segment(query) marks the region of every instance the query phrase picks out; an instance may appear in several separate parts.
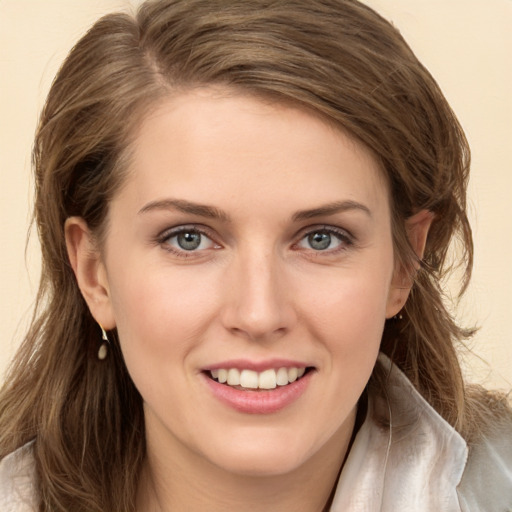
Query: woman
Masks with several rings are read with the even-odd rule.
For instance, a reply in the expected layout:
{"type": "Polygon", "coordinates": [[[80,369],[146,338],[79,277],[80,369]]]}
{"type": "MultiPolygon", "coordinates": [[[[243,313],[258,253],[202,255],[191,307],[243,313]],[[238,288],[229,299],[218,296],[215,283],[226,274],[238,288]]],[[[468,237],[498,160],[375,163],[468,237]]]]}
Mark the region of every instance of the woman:
{"type": "Polygon", "coordinates": [[[443,303],[440,281],[446,270],[448,244],[455,236],[462,240],[467,285],[472,261],[471,232],[464,208],[470,154],[462,130],[436,84],[391,25],[356,1],[164,0],[143,4],[136,16],[110,15],[97,22],[72,50],[54,82],[42,114],[35,145],[36,217],[43,253],[43,270],[37,314],[1,395],[1,510],[145,511],[186,510],[420,510],[506,510],[512,507],[511,413],[502,398],[464,387],[453,343],[471,334],[457,326],[443,303]]]}

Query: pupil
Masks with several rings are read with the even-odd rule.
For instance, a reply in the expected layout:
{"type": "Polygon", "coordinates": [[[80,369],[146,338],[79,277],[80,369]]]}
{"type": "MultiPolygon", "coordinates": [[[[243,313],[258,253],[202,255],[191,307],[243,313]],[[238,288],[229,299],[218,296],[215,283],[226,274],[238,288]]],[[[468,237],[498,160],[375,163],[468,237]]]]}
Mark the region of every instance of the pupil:
{"type": "Polygon", "coordinates": [[[331,234],[318,232],[308,236],[308,240],[311,247],[316,250],[325,250],[330,246],[331,242],[331,234]]]}
{"type": "Polygon", "coordinates": [[[185,250],[189,251],[197,249],[200,245],[201,241],[201,236],[199,233],[189,232],[181,233],[177,236],[177,240],[179,247],[185,250]]]}

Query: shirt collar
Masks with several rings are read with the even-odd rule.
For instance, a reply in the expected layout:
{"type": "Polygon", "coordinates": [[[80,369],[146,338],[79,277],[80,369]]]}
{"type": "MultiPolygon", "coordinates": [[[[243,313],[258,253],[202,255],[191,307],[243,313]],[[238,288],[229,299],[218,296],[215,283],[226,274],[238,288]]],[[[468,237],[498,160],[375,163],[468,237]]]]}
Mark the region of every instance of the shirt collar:
{"type": "Polygon", "coordinates": [[[466,442],[424,399],[400,370],[382,353],[378,358],[376,371],[385,376],[385,386],[370,383],[368,389],[368,409],[367,416],[355,439],[339,480],[330,512],[406,512],[460,511],[456,488],[462,477],[468,454],[466,442]]]}

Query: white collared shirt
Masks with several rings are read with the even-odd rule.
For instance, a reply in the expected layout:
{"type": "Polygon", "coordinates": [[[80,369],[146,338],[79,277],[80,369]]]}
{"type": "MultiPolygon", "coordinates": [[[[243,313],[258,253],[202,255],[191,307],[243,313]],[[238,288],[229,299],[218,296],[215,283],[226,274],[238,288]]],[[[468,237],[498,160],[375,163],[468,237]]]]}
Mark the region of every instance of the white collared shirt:
{"type": "Polygon", "coordinates": [[[367,417],[356,437],[340,477],[330,512],[512,512],[512,422],[505,423],[492,439],[484,438],[470,450],[465,441],[425,400],[396,366],[385,356],[381,354],[378,361],[387,375],[385,390],[380,390],[370,387],[367,417]]]}

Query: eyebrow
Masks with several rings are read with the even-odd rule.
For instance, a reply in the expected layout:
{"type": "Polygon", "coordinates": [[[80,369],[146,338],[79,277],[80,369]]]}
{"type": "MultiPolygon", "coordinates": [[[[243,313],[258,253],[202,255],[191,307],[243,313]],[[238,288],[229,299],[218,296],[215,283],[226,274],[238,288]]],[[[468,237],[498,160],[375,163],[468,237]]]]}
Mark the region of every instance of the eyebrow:
{"type": "Polygon", "coordinates": [[[301,221],[323,216],[328,216],[352,210],[363,212],[372,218],[372,214],[369,208],[363,204],[352,200],[347,200],[345,201],[334,202],[312,209],[297,211],[292,217],[294,221],[301,221]]]}
{"type": "MultiPolygon", "coordinates": [[[[137,213],[142,214],[157,210],[176,210],[185,213],[218,220],[229,222],[230,218],[228,214],[221,209],[211,206],[178,199],[166,199],[149,202],[137,213]]],[[[323,216],[328,216],[352,210],[360,211],[372,217],[370,209],[363,204],[355,201],[348,200],[330,203],[311,209],[297,211],[292,216],[293,221],[301,221],[323,216]]]]}
{"type": "Polygon", "coordinates": [[[186,200],[170,199],[163,200],[153,201],[143,207],[138,213],[143,214],[151,211],[160,210],[177,210],[181,212],[198,216],[226,221],[230,220],[228,215],[220,209],[210,206],[187,201],[186,200]]]}

